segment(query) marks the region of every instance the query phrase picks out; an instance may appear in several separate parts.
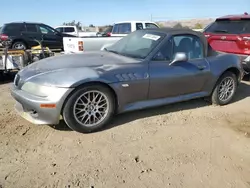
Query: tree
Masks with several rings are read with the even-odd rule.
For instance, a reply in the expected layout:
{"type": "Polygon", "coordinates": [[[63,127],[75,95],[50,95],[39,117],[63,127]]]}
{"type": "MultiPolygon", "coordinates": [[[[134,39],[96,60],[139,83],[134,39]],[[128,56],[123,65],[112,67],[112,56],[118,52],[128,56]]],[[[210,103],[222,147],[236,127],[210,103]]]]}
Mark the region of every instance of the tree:
{"type": "Polygon", "coordinates": [[[80,30],[81,30],[81,26],[82,26],[81,22],[78,21],[77,23],[74,19],[73,21],[69,22],[64,22],[63,25],[70,26],[75,26],[80,30]]]}
{"type": "Polygon", "coordinates": [[[194,29],[203,29],[203,25],[199,23],[196,23],[194,27],[194,29]]]}
{"type": "Polygon", "coordinates": [[[178,29],[182,28],[184,27],[180,24],[182,23],[178,23],[172,27],[178,29]]]}
{"type": "Polygon", "coordinates": [[[89,27],[96,27],[92,24],[90,24],[89,27]]]}

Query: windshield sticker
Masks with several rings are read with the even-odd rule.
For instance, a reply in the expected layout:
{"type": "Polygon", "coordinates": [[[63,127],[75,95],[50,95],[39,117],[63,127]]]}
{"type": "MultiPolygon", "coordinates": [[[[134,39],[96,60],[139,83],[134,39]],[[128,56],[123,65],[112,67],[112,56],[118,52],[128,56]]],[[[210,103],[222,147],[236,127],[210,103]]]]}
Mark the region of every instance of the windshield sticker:
{"type": "Polygon", "coordinates": [[[160,36],[151,34],[145,34],[142,38],[148,39],[156,41],[160,38],[160,36]]]}

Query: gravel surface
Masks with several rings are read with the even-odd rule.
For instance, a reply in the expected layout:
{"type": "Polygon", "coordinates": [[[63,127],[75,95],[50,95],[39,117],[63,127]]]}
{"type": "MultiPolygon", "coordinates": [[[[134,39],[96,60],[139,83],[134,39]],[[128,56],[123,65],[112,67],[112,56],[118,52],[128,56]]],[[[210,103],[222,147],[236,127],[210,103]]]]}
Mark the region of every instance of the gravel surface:
{"type": "Polygon", "coordinates": [[[9,83],[0,84],[0,188],[7,188],[70,188],[78,187],[89,188],[133,188],[146,187],[161,188],[165,187],[178,188],[250,188],[250,118],[249,114],[250,100],[250,82],[243,82],[240,86],[234,102],[224,107],[209,105],[202,100],[195,100],[153,109],[134,112],[117,116],[113,122],[103,131],[90,134],[82,134],[69,130],[62,121],[59,126],[39,126],[31,124],[17,115],[13,109],[14,102],[9,93],[9,83]]]}

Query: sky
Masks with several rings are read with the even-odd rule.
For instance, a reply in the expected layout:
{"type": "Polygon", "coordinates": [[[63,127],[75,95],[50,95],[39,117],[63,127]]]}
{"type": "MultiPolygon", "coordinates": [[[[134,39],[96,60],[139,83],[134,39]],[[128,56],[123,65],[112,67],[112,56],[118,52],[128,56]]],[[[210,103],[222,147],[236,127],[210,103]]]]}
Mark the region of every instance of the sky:
{"type": "Polygon", "coordinates": [[[5,23],[16,21],[28,21],[41,22],[49,25],[53,27],[60,25],[64,22],[69,22],[73,20],[80,21],[82,24],[87,26],[91,24],[96,25],[101,25],[112,24],[119,21],[132,20],[146,20],[161,21],[186,19],[199,18],[214,18],[230,14],[242,14],[248,11],[250,15],[250,0],[172,0],[103,0],[105,1],[97,0],[21,0],[1,0],[0,19],[0,27],[5,23]]]}

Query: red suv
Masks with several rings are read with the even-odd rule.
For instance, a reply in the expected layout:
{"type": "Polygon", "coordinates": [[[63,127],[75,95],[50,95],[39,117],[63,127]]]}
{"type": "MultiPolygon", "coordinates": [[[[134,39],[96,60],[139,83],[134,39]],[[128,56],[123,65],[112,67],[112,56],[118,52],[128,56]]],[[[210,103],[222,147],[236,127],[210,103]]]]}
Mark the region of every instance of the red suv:
{"type": "Polygon", "coordinates": [[[243,65],[244,70],[248,73],[250,73],[250,16],[246,13],[242,14],[244,15],[230,15],[218,18],[211,24],[205,28],[204,33],[210,45],[214,50],[223,52],[227,53],[231,53],[239,55],[241,58],[243,65]]]}

